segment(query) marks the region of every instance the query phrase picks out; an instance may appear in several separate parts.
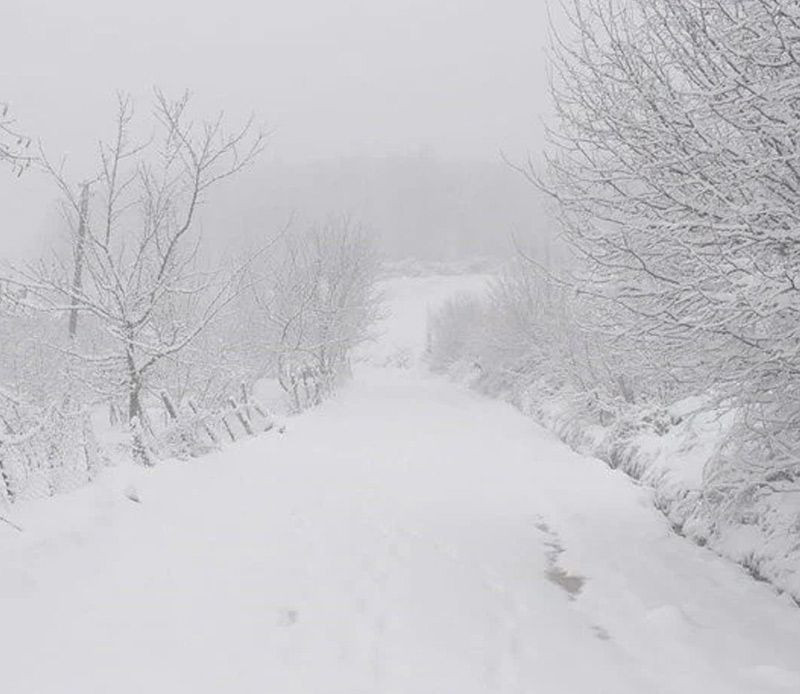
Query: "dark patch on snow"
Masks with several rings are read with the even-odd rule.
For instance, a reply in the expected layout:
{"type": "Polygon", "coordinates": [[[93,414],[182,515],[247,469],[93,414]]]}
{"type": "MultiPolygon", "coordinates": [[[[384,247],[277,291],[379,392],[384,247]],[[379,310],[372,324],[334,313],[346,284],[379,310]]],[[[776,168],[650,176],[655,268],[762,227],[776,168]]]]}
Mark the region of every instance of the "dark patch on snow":
{"type": "Polygon", "coordinates": [[[549,539],[544,545],[550,549],[546,554],[548,566],[545,571],[545,577],[551,582],[558,586],[566,592],[570,600],[574,600],[581,592],[586,582],[586,578],[576,574],[572,574],[559,565],[558,561],[560,556],[565,551],[557,534],[544,522],[540,521],[535,526],[539,531],[547,535],[549,539]]]}
{"type": "Polygon", "coordinates": [[[584,577],[576,575],[572,575],[559,566],[555,565],[548,568],[545,573],[548,580],[557,585],[567,592],[571,599],[574,599],[581,591],[586,581],[584,577]]]}
{"type": "Polygon", "coordinates": [[[297,623],[299,616],[299,612],[295,609],[289,608],[285,608],[280,610],[278,617],[278,625],[284,627],[290,627],[297,623]]]}
{"type": "Polygon", "coordinates": [[[760,570],[761,561],[754,553],[750,553],[741,560],[741,564],[750,576],[755,580],[759,582],[770,583],[769,579],[760,570]]]}

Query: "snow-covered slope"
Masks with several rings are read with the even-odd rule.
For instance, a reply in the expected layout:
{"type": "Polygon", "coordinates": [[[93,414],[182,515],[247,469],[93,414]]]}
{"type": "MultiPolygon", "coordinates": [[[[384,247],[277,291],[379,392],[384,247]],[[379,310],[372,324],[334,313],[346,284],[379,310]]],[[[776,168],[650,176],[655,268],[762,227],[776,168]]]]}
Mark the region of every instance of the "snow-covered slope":
{"type": "MultiPolygon", "coordinates": [[[[340,693],[455,694],[521,692],[565,694],[751,694],[800,691],[800,611],[738,568],[674,535],[645,490],[597,460],[579,456],[509,405],[487,399],[415,368],[403,370],[362,364],[352,383],[334,400],[288,423],[286,434],[252,439],[195,462],[165,464],[153,471],[112,470],[94,486],[50,501],[14,507],[13,519],[25,532],[0,526],[0,679],[3,691],[19,693],[340,693]]],[[[374,362],[400,345],[414,361],[423,342],[425,304],[461,287],[456,279],[423,278],[388,282],[392,313],[374,362]]]]}

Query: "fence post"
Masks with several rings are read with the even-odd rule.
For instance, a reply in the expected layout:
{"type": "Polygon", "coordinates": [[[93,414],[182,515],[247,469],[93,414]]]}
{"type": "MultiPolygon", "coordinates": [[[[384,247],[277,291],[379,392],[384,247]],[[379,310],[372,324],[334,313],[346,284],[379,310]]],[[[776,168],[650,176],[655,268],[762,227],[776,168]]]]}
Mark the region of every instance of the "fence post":
{"type": "Polygon", "coordinates": [[[235,435],[226,418],[226,414],[224,411],[221,415],[220,419],[229,436],[230,436],[231,442],[235,442],[236,440],[235,435]]]}
{"type": "Polygon", "coordinates": [[[264,410],[258,402],[254,402],[253,406],[256,412],[264,418],[265,424],[264,431],[270,431],[274,427],[274,423],[271,417],[266,410],[264,410]]]}
{"type": "Polygon", "coordinates": [[[187,453],[192,457],[196,457],[197,453],[198,438],[198,431],[193,427],[190,429],[181,422],[178,410],[166,391],[161,391],[161,398],[167,413],[180,435],[180,439],[187,448],[187,453]]]}
{"type": "Polygon", "coordinates": [[[241,389],[242,401],[246,418],[251,421],[252,419],[252,413],[250,407],[250,402],[247,387],[243,381],[241,384],[241,389]]]}
{"type": "Polygon", "coordinates": [[[245,416],[241,408],[237,404],[234,398],[232,396],[229,398],[229,402],[237,418],[240,422],[245,432],[249,436],[253,436],[254,434],[251,424],[245,416]]]}
{"type": "MultiPolygon", "coordinates": [[[[216,434],[206,421],[202,419],[202,425],[212,443],[215,445],[219,445],[219,440],[216,434]]],[[[194,415],[200,419],[198,408],[192,399],[188,400],[188,404],[194,415]]]]}

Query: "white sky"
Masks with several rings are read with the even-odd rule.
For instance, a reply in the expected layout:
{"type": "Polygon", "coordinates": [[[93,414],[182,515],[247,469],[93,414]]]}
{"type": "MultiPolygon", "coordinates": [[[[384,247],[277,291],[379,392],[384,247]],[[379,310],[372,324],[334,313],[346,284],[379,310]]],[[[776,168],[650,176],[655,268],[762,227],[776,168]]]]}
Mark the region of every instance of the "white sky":
{"type": "MultiPolygon", "coordinates": [[[[444,158],[497,159],[500,149],[518,157],[539,149],[541,138],[540,116],[547,104],[543,55],[546,31],[546,0],[229,0],[203,3],[181,0],[0,0],[0,21],[4,26],[0,43],[0,100],[10,101],[20,127],[41,140],[56,157],[65,152],[78,167],[100,137],[106,137],[112,124],[115,89],[133,93],[142,109],[154,84],[176,94],[187,87],[196,93],[195,105],[211,114],[222,108],[234,119],[253,113],[275,133],[267,156],[292,161],[355,155],[407,154],[423,151],[444,158]]],[[[22,180],[11,187],[8,176],[0,175],[0,238],[9,239],[8,219],[14,220],[15,234],[42,222],[29,210],[36,182],[22,180]]]]}

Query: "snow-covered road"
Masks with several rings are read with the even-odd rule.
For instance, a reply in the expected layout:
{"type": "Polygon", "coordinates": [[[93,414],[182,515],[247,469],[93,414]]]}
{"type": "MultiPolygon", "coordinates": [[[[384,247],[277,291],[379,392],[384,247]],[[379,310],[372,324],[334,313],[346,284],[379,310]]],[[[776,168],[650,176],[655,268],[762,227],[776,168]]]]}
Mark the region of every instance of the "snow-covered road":
{"type": "MultiPolygon", "coordinates": [[[[25,533],[0,528],[0,691],[16,694],[395,693],[416,694],[528,693],[533,694],[748,694],[800,691],[800,611],[733,565],[675,535],[652,505],[649,492],[597,461],[579,456],[506,404],[486,400],[457,385],[416,370],[362,366],[353,383],[334,400],[290,422],[286,433],[250,440],[198,461],[164,465],[155,471],[118,473],[79,493],[13,510],[25,533]],[[140,503],[124,495],[131,475],[140,503]]],[[[419,351],[426,302],[451,290],[460,280],[433,279],[390,282],[395,314],[379,351],[419,351]]]]}

